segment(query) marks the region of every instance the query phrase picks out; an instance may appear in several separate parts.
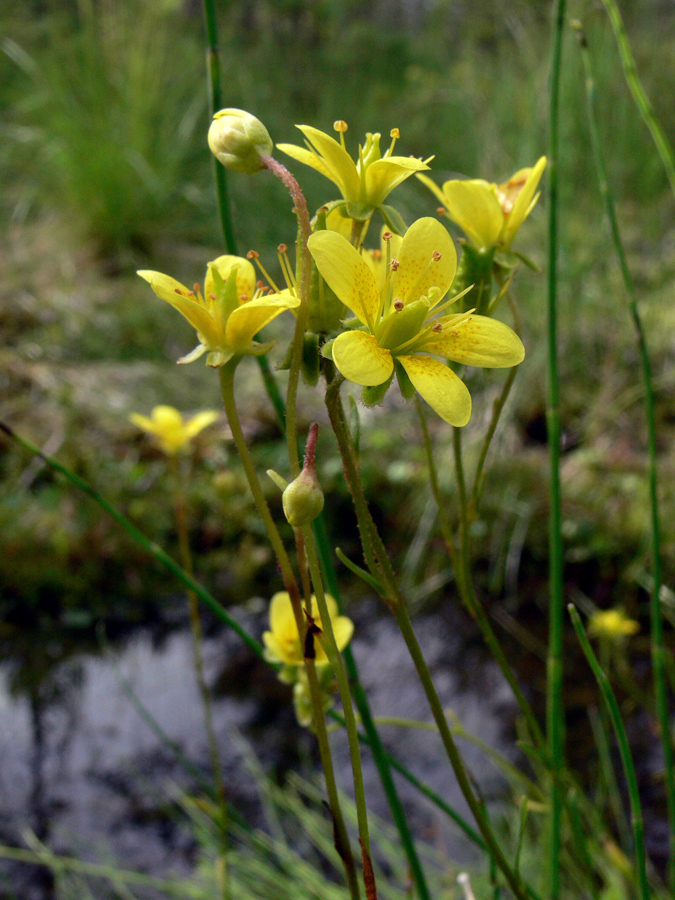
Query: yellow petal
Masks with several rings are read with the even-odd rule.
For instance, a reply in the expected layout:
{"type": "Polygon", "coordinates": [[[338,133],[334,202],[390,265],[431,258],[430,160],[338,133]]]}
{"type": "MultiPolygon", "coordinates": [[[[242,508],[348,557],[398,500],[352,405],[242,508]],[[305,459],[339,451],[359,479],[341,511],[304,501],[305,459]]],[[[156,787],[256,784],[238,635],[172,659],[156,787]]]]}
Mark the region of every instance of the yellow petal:
{"type": "Polygon", "coordinates": [[[479,249],[487,248],[496,244],[500,237],[504,223],[504,215],[492,186],[481,180],[450,180],[443,185],[444,204],[449,217],[461,227],[471,242],[479,249]]]}
{"type": "Polygon", "coordinates": [[[400,264],[392,276],[392,286],[393,296],[402,299],[406,304],[416,301],[433,286],[441,289],[434,302],[438,303],[449,289],[454,279],[457,266],[457,256],[453,240],[444,226],[438,221],[430,217],[425,217],[415,221],[406,232],[399,247],[397,259],[400,264]],[[432,259],[435,252],[441,254],[438,260],[432,259]]]}
{"type": "Polygon", "coordinates": [[[429,189],[430,189],[443,205],[445,208],[445,196],[440,188],[434,183],[432,179],[427,176],[419,174],[415,176],[429,189]]]}
{"type": "Polygon", "coordinates": [[[351,639],[354,629],[353,623],[348,617],[342,616],[338,616],[332,621],[334,634],[338,649],[341,651],[345,648],[351,639]]]}
{"type": "Polygon", "coordinates": [[[253,297],[256,285],[256,272],[252,263],[247,259],[231,255],[223,255],[212,261],[207,269],[204,287],[205,296],[216,293],[210,269],[211,264],[216,267],[223,280],[227,280],[233,268],[237,267],[236,283],[237,287],[237,294],[240,298],[244,295],[248,301],[253,297]]]}
{"type": "Polygon", "coordinates": [[[542,156],[531,170],[522,170],[513,176],[511,180],[516,180],[525,173],[529,171],[524,185],[516,197],[512,210],[507,218],[503,236],[503,244],[505,248],[509,249],[519,228],[532,209],[534,196],[547,162],[546,157],[542,156]]]}
{"type": "Polygon", "coordinates": [[[374,206],[378,206],[383,203],[387,196],[396,186],[416,172],[428,170],[429,166],[419,159],[404,157],[388,157],[373,162],[365,169],[366,195],[363,201],[374,206]]]}
{"type": "Polygon", "coordinates": [[[468,389],[455,373],[440,361],[427,356],[410,355],[397,357],[398,361],[402,364],[414,387],[439,416],[451,425],[462,426],[468,422],[471,414],[471,399],[468,389]]]}
{"type": "Polygon", "coordinates": [[[337,296],[359,319],[363,323],[374,329],[380,302],[379,290],[374,276],[368,264],[350,243],[340,233],[329,231],[319,231],[311,235],[308,241],[308,247],[322,276],[337,296]]]}
{"type": "Polygon", "coordinates": [[[522,342],[512,329],[500,321],[486,316],[473,315],[464,319],[455,327],[451,326],[453,317],[438,320],[443,324],[443,331],[428,338],[420,348],[426,351],[466,365],[494,368],[502,368],[514,366],[522,362],[525,354],[522,342]]]}
{"type": "Polygon", "coordinates": [[[156,295],[176,308],[205,339],[208,344],[217,344],[220,336],[220,329],[218,323],[205,307],[198,302],[186,296],[189,290],[184,286],[171,277],[155,271],[143,270],[136,273],[149,282],[156,295]]]}
{"type": "Polygon", "coordinates": [[[381,384],[389,378],[393,370],[393,361],[390,351],[379,347],[375,338],[371,334],[360,331],[347,331],[339,335],[335,340],[332,346],[332,352],[333,360],[338,369],[344,377],[358,384],[365,386],[372,386],[381,384]]]}
{"type": "Polygon", "coordinates": [[[231,313],[226,324],[225,335],[226,346],[237,354],[246,352],[254,336],[267,324],[287,309],[297,307],[300,301],[287,290],[279,294],[262,297],[248,301],[231,313]]]}
{"type": "Polygon", "coordinates": [[[297,637],[297,630],[290,598],[288,592],[282,591],[274,594],[270,602],[269,615],[270,629],[275,634],[279,634],[294,633],[297,637]]]}
{"type": "Polygon", "coordinates": [[[218,419],[219,413],[215,411],[204,411],[199,413],[185,423],[185,433],[188,440],[195,436],[218,419]]]}
{"type": "Polygon", "coordinates": [[[275,146],[280,150],[298,161],[313,168],[342,188],[341,184],[336,182],[331,171],[314,152],[306,148],[291,144],[282,143],[275,146]]]}
{"type": "Polygon", "coordinates": [[[360,181],[354,161],[338,141],[321,131],[310,126],[298,125],[298,129],[302,132],[326,168],[329,178],[340,187],[345,199],[357,199],[360,185],[360,181]]]}
{"type": "Polygon", "coordinates": [[[139,428],[150,433],[154,433],[155,425],[151,419],[143,415],[135,413],[133,413],[129,416],[129,420],[139,428]]]}

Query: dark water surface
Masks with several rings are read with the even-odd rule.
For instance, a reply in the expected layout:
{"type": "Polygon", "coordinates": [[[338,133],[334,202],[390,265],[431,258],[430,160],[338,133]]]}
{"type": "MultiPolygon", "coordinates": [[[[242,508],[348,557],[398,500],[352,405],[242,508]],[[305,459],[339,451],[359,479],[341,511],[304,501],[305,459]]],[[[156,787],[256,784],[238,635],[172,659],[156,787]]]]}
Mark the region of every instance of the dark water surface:
{"type": "MultiPolygon", "coordinates": [[[[178,790],[199,790],[194,778],[142,717],[128,693],[127,683],[167,736],[206,778],[210,777],[202,709],[194,677],[190,634],[180,629],[159,641],[146,631],[137,632],[120,647],[98,655],[76,655],[50,672],[51,689],[15,696],[10,689],[13,671],[9,663],[0,668],[0,843],[25,846],[22,833],[29,828],[55,852],[100,861],[117,860],[122,867],[161,876],[189,873],[195,861],[195,838],[172,801],[178,790]]],[[[296,726],[289,697],[267,669],[243,652],[237,637],[223,631],[204,640],[207,681],[214,689],[214,717],[229,799],[254,825],[262,822],[256,787],[246,769],[246,756],[255,752],[265,770],[275,777],[291,766],[310,774],[316,753],[312,736],[296,726]]],[[[453,709],[468,730],[501,749],[514,712],[510,693],[493,666],[479,661],[448,624],[426,616],[414,623],[444,704],[453,709]]],[[[429,720],[429,713],[405,648],[390,618],[374,617],[366,624],[367,611],[357,618],[354,652],[375,715],[429,720]]],[[[435,733],[386,725],[381,732],[390,750],[461,812],[466,809],[435,733]]],[[[429,803],[402,781],[401,792],[416,832],[430,834],[450,855],[468,860],[472,854],[468,846],[429,803]]],[[[0,860],[0,897],[45,900],[51,896],[50,878],[36,868],[0,860]]],[[[464,742],[467,761],[487,797],[498,794],[502,780],[482,753],[464,742]]],[[[375,769],[366,750],[364,756],[366,789],[370,808],[389,818],[375,769]]],[[[340,781],[349,792],[349,763],[345,735],[338,733],[332,739],[340,781]]],[[[264,614],[248,617],[246,625],[259,636],[266,624],[264,614]]]]}

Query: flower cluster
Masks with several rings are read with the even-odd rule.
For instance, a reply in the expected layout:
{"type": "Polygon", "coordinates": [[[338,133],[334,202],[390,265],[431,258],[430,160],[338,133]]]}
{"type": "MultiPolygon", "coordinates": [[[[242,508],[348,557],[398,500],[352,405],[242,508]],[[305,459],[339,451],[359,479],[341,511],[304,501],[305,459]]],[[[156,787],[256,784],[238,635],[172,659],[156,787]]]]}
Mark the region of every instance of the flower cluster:
{"type": "MultiPolygon", "coordinates": [[[[287,286],[283,291],[259,281],[249,260],[225,255],[208,264],[203,291],[197,283],[191,290],[169,276],[153,271],[139,271],[159,297],[172,305],[196,328],[199,344],[178,362],[191,362],[205,353],[208,366],[220,367],[245,356],[265,354],[273,345],[256,341],[256,334],[285,310],[297,311],[303,302],[309,307],[303,321],[322,325],[320,340],[306,341],[307,353],[318,353],[320,342],[329,337],[322,355],[330,358],[343,377],[363,387],[362,399],[369,404],[380,402],[395,376],[407,400],[417,391],[444,421],[459,427],[468,423],[471,413],[471,398],[462,378],[447,363],[493,368],[513,367],[525,358],[521,339],[506,325],[488,315],[493,309],[484,295],[495,250],[509,251],[517,232],[537,201],[537,188],[546,163],[545,157],[499,185],[480,180],[450,180],[440,189],[424,174],[432,160],[393,155],[399,129],[392,129],[390,147],[382,153],[379,133],[368,133],[353,160],[345,143],[346,122],[334,122],[340,141],[309,125],[298,125],[306,145],[278,144],[278,149],[329,178],[342,196],[322,207],[307,245],[317,274],[305,299],[300,296],[299,281],[285,256],[282,267],[287,286]],[[469,242],[464,251],[467,260],[472,259],[469,249],[488,254],[480,280],[481,293],[473,308],[450,307],[461,295],[474,301],[476,266],[465,265],[459,278],[455,244],[446,229],[435,218],[420,218],[407,229],[400,214],[385,202],[393,190],[414,174],[435,193],[448,217],[462,228],[469,242]],[[375,211],[383,215],[389,238],[378,263],[360,244],[375,211]],[[343,321],[324,315],[327,308],[351,312],[355,318],[343,321]],[[325,334],[326,321],[334,332],[325,334]]],[[[256,118],[240,110],[230,109],[217,113],[208,136],[211,149],[221,162],[236,171],[253,172],[281,165],[272,160],[273,145],[265,128],[256,118]]],[[[303,372],[319,372],[304,356],[303,372]]]]}

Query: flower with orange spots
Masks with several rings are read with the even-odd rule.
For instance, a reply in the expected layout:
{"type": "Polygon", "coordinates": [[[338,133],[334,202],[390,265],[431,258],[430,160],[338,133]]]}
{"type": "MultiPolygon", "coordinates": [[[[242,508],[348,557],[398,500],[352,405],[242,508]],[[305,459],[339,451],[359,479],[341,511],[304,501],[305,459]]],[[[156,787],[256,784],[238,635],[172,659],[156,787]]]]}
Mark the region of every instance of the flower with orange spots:
{"type": "Polygon", "coordinates": [[[208,352],[206,364],[213,367],[223,366],[233,358],[244,355],[261,355],[267,352],[273,344],[260,344],[252,339],[266,325],[284,311],[299,306],[300,301],[290,289],[267,294],[261,282],[256,282],[254,266],[246,259],[225,254],[208,264],[203,294],[197,283],[192,291],[170,276],[155,271],[145,270],[136,273],[149,282],[157,296],[174,306],[196,329],[200,343],[192,352],[178,360],[179,364],[191,362],[208,352]]]}
{"type": "Polygon", "coordinates": [[[445,421],[456,426],[466,425],[471,415],[471,397],[464,383],[439,357],[468,365],[499,368],[517,365],[524,357],[524,348],[519,338],[507,325],[494,319],[469,312],[451,315],[442,314],[457,297],[441,303],[453,283],[457,267],[457,257],[453,241],[441,223],[431,218],[421,218],[408,229],[396,250],[397,258],[390,258],[383,278],[342,235],[329,231],[316,232],[309,238],[308,246],[320,273],[341,301],[353,312],[361,327],[342,332],[329,346],[333,361],[343,376],[365,387],[389,386],[395,371],[404,395],[409,396],[416,390],[445,421]]]}
{"type": "Polygon", "coordinates": [[[439,199],[447,216],[462,228],[470,242],[479,250],[494,248],[509,251],[518,230],[537,202],[539,195],[536,191],[546,164],[546,157],[541,157],[533,167],[521,169],[503,184],[497,185],[480,179],[466,180],[451,180],[444,183],[442,190],[429,178],[422,175],[417,176],[439,199]]]}

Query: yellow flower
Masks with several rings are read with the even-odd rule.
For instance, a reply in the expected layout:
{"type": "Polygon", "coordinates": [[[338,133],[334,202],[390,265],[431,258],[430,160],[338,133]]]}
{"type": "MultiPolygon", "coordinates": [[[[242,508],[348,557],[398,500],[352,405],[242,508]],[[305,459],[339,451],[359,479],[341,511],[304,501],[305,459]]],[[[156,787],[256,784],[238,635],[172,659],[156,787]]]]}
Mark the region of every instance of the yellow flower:
{"type": "Polygon", "coordinates": [[[310,126],[302,125],[295,126],[305,135],[306,148],[290,144],[277,144],[278,149],[295,159],[310,166],[331,180],[340,190],[348,217],[360,221],[369,220],[376,208],[381,208],[386,198],[395,187],[414,173],[429,169],[428,162],[409,157],[392,156],[395,142],[399,135],[398,129],[393,129],[390,135],[393,141],[383,156],[380,149],[380,133],[367,133],[365,144],[359,147],[358,161],[354,162],[345,148],[344,137],[346,122],[336,122],[334,127],[340,132],[341,142],[336,141],[332,136],[310,126]]]}
{"type": "MultiPolygon", "coordinates": [[[[270,662],[281,662],[288,666],[303,666],[303,649],[301,645],[289,594],[285,592],[277,592],[271,600],[269,618],[271,630],[263,633],[263,641],[266,647],[265,656],[270,662]]],[[[353,623],[349,618],[338,614],[337,604],[331,596],[326,595],[326,600],[338,649],[343,650],[353,635],[353,623]]],[[[316,655],[316,664],[320,666],[328,664],[328,658],[318,638],[314,643],[316,655]]],[[[312,594],[311,602],[312,616],[317,626],[323,628],[316,599],[312,594]]]]}
{"type": "Polygon", "coordinates": [[[190,354],[178,360],[179,364],[192,362],[208,351],[207,365],[214,367],[224,366],[233,357],[247,354],[260,355],[267,352],[272,344],[257,344],[252,338],[267,324],[286,309],[296,308],[301,301],[289,290],[266,295],[260,283],[256,283],[255,270],[249,260],[225,254],[208,264],[203,294],[197,283],[192,291],[169,276],[153,271],[144,270],[136,273],[149,282],[157,296],[174,306],[196,329],[200,343],[190,354]]]}
{"type": "Polygon", "coordinates": [[[533,167],[519,170],[505,183],[498,185],[482,180],[451,180],[444,183],[442,190],[429,178],[423,175],[417,176],[440,200],[449,218],[462,228],[470,242],[480,251],[492,247],[509,250],[518,230],[537,202],[539,195],[535,193],[546,164],[546,157],[541,157],[533,167]]]}
{"type": "Polygon", "coordinates": [[[462,380],[445,364],[429,354],[472,366],[509,367],[520,363],[524,357],[524,348],[519,338],[508,326],[492,318],[467,313],[439,316],[454,299],[439,305],[451,286],[456,272],[457,258],[453,241],[441,223],[431,218],[421,218],[410,227],[398,246],[397,257],[389,260],[389,269],[382,284],[368,262],[341,235],[327,231],[314,233],[307,243],[321,274],[329,286],[365,327],[341,333],[332,344],[332,358],[339,371],[348,379],[364,386],[383,385],[391,379],[396,368],[400,383],[405,384],[406,375],[413,387],[446,422],[459,426],[467,424],[471,413],[471,397],[462,380]]]}
{"type": "Polygon", "coordinates": [[[629,618],[621,608],[597,611],[590,616],[589,629],[589,634],[614,641],[636,634],[639,630],[639,623],[629,618]]]}
{"type": "Polygon", "coordinates": [[[153,408],[150,418],[134,413],[130,415],[130,421],[145,431],[155,436],[161,449],[168,455],[175,454],[184,448],[189,442],[193,438],[206,427],[215,422],[219,415],[216,411],[204,411],[185,421],[180,412],[173,407],[161,405],[153,408]]]}

